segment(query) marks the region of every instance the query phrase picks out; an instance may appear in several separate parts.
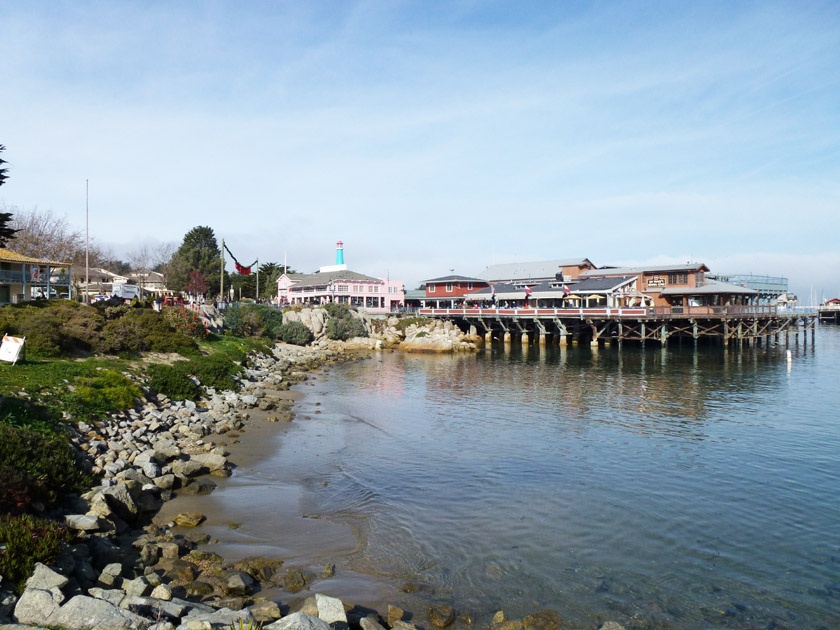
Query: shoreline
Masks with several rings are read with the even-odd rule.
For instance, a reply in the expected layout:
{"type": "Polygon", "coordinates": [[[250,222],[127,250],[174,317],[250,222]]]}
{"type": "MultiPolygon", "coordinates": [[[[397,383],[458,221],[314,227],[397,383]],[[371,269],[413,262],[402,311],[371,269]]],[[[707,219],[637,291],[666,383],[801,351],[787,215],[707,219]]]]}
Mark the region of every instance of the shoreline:
{"type": "MultiPolygon", "coordinates": [[[[205,530],[222,527],[238,532],[249,517],[245,514],[234,522],[206,507],[213,494],[235,487],[230,468],[245,470],[264,459],[303,416],[292,409],[305,398],[305,392],[290,389],[333,364],[372,356],[370,351],[338,344],[318,348],[276,345],[272,356],[252,355],[239,392],[211,392],[202,403],[172,403],[165,399],[110,419],[77,439],[78,446],[94,455],[107,453],[102,484],[71,503],[74,514],[65,514],[67,524],[87,542],[76,546],[55,564],[73,580],[39,565],[13,610],[16,621],[67,627],[105,627],[78,622],[83,610],[107,607],[107,613],[121,618],[119,627],[153,627],[157,630],[223,627],[252,618],[274,628],[297,612],[324,619],[322,608],[343,608],[338,620],[366,630],[413,630],[420,628],[469,627],[474,619],[446,604],[431,604],[426,611],[405,611],[391,604],[378,611],[320,594],[342,581],[329,561],[318,575],[312,569],[311,550],[285,565],[285,559],[263,555],[245,535],[240,545],[221,548],[205,530]],[[131,441],[145,424],[156,436],[144,450],[131,441]],[[158,622],[163,607],[170,609],[165,624],[152,624],[151,614],[156,606],[158,622]],[[141,428],[132,429],[121,416],[136,420],[141,428]],[[187,509],[200,504],[210,516],[187,509]],[[307,597],[293,595],[305,590],[307,597]]],[[[557,611],[540,611],[521,620],[507,620],[501,610],[493,617],[492,630],[559,630],[564,625],[557,611]]],[[[325,519],[308,519],[301,515],[293,492],[284,503],[287,520],[308,520],[291,538],[306,537],[312,525],[353,530],[325,519]]],[[[370,580],[377,588],[391,583],[394,595],[404,591],[389,577],[370,580]]],[[[376,598],[386,606],[381,587],[376,598]]],[[[351,530],[352,546],[358,544],[351,530]]],[[[0,608],[0,625],[5,622],[0,608]]]]}

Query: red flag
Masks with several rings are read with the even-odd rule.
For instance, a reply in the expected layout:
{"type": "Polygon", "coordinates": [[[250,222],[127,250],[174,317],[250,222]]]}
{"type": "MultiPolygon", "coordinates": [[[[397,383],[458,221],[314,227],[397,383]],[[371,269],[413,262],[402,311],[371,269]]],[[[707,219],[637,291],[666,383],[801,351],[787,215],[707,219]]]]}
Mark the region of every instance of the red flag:
{"type": "Polygon", "coordinates": [[[238,263],[239,262],[234,261],[237,272],[238,272],[243,275],[248,275],[252,272],[250,267],[245,267],[238,263]]]}
{"type": "Polygon", "coordinates": [[[525,286],[525,291],[526,295],[531,295],[532,292],[530,288],[530,287],[525,286]]]}
{"type": "Polygon", "coordinates": [[[570,288],[569,290],[568,286],[564,285],[564,292],[565,294],[569,294],[570,292],[570,288]]]}

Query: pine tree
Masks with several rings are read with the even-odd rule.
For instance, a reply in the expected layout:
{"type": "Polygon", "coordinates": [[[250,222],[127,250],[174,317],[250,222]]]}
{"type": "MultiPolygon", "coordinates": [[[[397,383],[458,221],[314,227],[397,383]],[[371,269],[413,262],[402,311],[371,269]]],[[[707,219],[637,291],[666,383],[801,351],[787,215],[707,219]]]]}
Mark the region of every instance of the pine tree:
{"type": "MultiPolygon", "coordinates": [[[[12,217],[11,213],[6,213],[0,212],[0,247],[5,247],[7,241],[11,239],[18,230],[15,230],[8,227],[12,217]]],[[[3,166],[7,162],[0,157],[0,187],[4,184],[7,178],[8,169],[4,168],[3,166]]],[[[5,150],[5,146],[0,144],[0,154],[5,150]]]]}

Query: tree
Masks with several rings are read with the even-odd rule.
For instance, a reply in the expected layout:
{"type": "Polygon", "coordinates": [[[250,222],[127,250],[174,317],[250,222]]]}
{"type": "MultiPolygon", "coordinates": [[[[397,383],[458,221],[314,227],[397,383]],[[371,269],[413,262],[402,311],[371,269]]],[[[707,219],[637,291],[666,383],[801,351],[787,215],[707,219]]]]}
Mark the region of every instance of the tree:
{"type": "Polygon", "coordinates": [[[198,271],[194,271],[189,274],[189,280],[185,289],[194,295],[202,294],[208,290],[208,284],[203,274],[198,271]]]}
{"type": "MultiPolygon", "coordinates": [[[[8,227],[9,223],[12,222],[12,214],[9,212],[0,212],[0,247],[4,247],[9,240],[13,238],[17,230],[8,227]]],[[[2,166],[7,163],[7,162],[0,157],[0,187],[4,184],[7,178],[7,169],[2,166]]],[[[5,145],[0,145],[0,154],[5,150],[5,145]]]]}
{"type": "Polygon", "coordinates": [[[209,291],[214,294],[219,293],[219,276],[221,265],[221,253],[214,232],[210,227],[198,226],[189,231],[185,236],[181,245],[172,257],[165,271],[167,286],[171,289],[177,291],[187,290],[187,286],[190,281],[190,274],[196,271],[200,272],[207,282],[209,291]]]}

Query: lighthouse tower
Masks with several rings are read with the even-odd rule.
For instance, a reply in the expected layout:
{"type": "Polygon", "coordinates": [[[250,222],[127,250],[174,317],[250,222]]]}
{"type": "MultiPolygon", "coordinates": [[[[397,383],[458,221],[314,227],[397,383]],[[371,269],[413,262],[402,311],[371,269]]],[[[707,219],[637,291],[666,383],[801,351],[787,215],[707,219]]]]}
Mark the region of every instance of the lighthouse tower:
{"type": "Polygon", "coordinates": [[[324,266],[319,268],[319,272],[326,273],[326,272],[343,271],[347,270],[347,266],[344,262],[344,254],[343,241],[339,240],[336,244],[336,264],[331,266],[324,266]]]}

